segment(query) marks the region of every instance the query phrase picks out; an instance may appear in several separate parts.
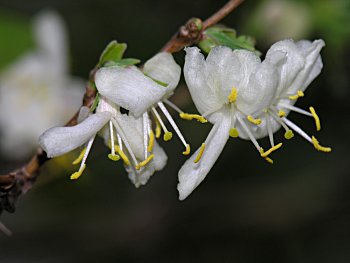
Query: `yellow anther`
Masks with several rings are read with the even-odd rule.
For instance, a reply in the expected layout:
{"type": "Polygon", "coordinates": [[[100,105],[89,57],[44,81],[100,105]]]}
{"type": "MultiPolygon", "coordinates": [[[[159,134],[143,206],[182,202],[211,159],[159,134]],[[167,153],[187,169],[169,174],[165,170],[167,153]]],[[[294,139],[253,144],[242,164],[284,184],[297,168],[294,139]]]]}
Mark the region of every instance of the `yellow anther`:
{"type": "Polygon", "coordinates": [[[147,149],[149,153],[150,152],[151,154],[152,150],[153,150],[155,137],[153,132],[151,129],[149,137],[149,144],[147,149]]]}
{"type": "Polygon", "coordinates": [[[294,137],[294,134],[292,130],[287,130],[284,135],[285,138],[289,140],[290,139],[294,137]]]}
{"type": "Polygon", "coordinates": [[[269,154],[265,154],[270,151],[268,151],[265,153],[264,149],[261,147],[259,151],[260,152],[260,156],[264,158],[268,163],[273,164],[273,160],[267,156],[269,154]]]}
{"type": "Polygon", "coordinates": [[[155,120],[156,124],[155,132],[156,134],[155,133],[156,138],[160,138],[161,134],[161,127],[160,123],[156,118],[156,122],[155,120]]]}
{"type": "Polygon", "coordinates": [[[273,164],[273,160],[271,158],[267,157],[264,158],[268,163],[273,164]]]}
{"type": "Polygon", "coordinates": [[[329,147],[325,147],[320,145],[317,139],[313,136],[312,137],[312,142],[316,150],[317,149],[318,151],[327,152],[331,152],[332,149],[329,147]]]}
{"type": "Polygon", "coordinates": [[[200,115],[196,114],[190,114],[182,112],[178,115],[183,119],[190,120],[192,120],[194,119],[202,123],[204,123],[208,122],[207,119],[200,115]]]}
{"type": "Polygon", "coordinates": [[[85,169],[86,165],[84,164],[77,172],[73,173],[70,177],[71,180],[75,180],[79,178],[82,174],[85,169]]]}
{"type": "Polygon", "coordinates": [[[260,150],[260,153],[261,157],[265,158],[269,156],[272,152],[277,150],[278,149],[282,146],[282,143],[280,143],[272,147],[267,151],[265,152],[262,147],[260,150]]]}
{"type": "Polygon", "coordinates": [[[154,154],[151,154],[147,159],[141,162],[135,166],[136,170],[139,170],[140,168],[145,166],[154,158],[154,154]]]}
{"type": "Polygon", "coordinates": [[[130,166],[130,162],[128,158],[124,152],[122,151],[118,145],[115,145],[115,148],[118,153],[124,162],[124,164],[128,166],[129,164],[130,166]]]}
{"type": "Polygon", "coordinates": [[[261,123],[261,119],[255,119],[250,115],[247,116],[248,121],[256,125],[260,125],[261,123]]]}
{"type": "Polygon", "coordinates": [[[289,99],[293,100],[297,100],[299,98],[304,96],[304,94],[300,89],[299,91],[298,89],[297,94],[289,96],[289,99]]]}
{"type": "Polygon", "coordinates": [[[322,130],[321,129],[321,127],[320,120],[313,107],[309,107],[310,112],[312,115],[315,121],[316,129],[318,131],[322,130]]]}
{"type": "Polygon", "coordinates": [[[283,110],[279,110],[278,115],[280,118],[287,116],[286,115],[286,114],[283,110]]]}
{"type": "Polygon", "coordinates": [[[166,131],[168,132],[165,132],[163,137],[164,141],[168,141],[171,140],[172,136],[172,132],[166,131]]]}
{"type": "Polygon", "coordinates": [[[238,93],[236,88],[234,86],[231,90],[230,95],[229,93],[228,99],[229,103],[232,103],[236,101],[238,93]]]}
{"type": "Polygon", "coordinates": [[[74,165],[79,164],[82,160],[86,151],[86,148],[84,148],[79,155],[72,163],[74,165]]]}
{"type": "Polygon", "coordinates": [[[115,154],[110,154],[112,153],[108,154],[108,158],[113,161],[117,161],[120,160],[120,156],[115,154]]]}
{"type": "Polygon", "coordinates": [[[198,163],[200,160],[203,154],[205,147],[205,143],[202,143],[201,147],[197,156],[194,161],[194,163],[198,163]]]}
{"type": "Polygon", "coordinates": [[[189,155],[190,153],[190,145],[188,144],[186,146],[186,150],[181,154],[185,155],[189,155]]]}
{"type": "Polygon", "coordinates": [[[239,133],[237,129],[235,128],[231,128],[229,132],[229,136],[233,138],[237,138],[239,135],[239,133]]]}

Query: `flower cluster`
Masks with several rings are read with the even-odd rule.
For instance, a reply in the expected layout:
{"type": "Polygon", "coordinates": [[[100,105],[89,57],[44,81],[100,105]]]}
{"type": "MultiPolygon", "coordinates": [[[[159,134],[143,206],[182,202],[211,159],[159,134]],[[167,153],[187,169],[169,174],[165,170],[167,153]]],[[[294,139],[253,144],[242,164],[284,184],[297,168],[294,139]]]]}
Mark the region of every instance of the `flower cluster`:
{"type": "Polygon", "coordinates": [[[180,131],[167,109],[166,105],[179,113],[180,117],[189,120],[194,119],[203,123],[208,121],[214,125],[207,138],[201,146],[185,163],[180,170],[178,188],[180,201],[184,199],[203,181],[222,151],[229,137],[247,139],[251,141],[262,158],[272,164],[271,153],[281,147],[282,143],[275,143],[273,134],[282,127],[285,129],[285,139],[291,139],[297,133],[307,140],[319,151],[330,152],[330,148],[321,146],[315,137],[308,134],[286,117],[291,110],[313,118],[316,125],[316,129],[320,131],[320,120],[312,106],[307,111],[294,106],[298,98],[303,97],[306,88],[320,72],[322,67],[320,51],[324,45],[323,40],[295,42],[291,40],[284,40],[273,45],[267,53],[263,62],[254,52],[243,50],[235,50],[222,46],[213,47],[206,59],[197,47],[186,48],[186,54],[184,70],[185,79],[195,105],[201,115],[184,113],[178,107],[168,100],[179,82],[181,70],[170,53],[160,53],[147,61],[141,69],[134,66],[111,66],[101,67],[95,74],[95,84],[99,94],[96,110],[92,109],[82,108],[79,119],[79,124],[73,127],[59,127],[48,130],[40,138],[40,144],[50,157],[58,156],[86,144],[80,155],[73,163],[80,164],[79,170],[70,177],[77,180],[85,168],[86,161],[96,135],[100,134],[110,149],[109,158],[115,161],[122,159],[131,180],[137,187],[146,183],[152,174],[166,165],[167,157],[156,141],[163,131],[163,138],[165,142],[172,138],[172,133],[167,128],[166,123],[168,122],[184,146],[183,155],[190,155],[190,146],[180,131]],[[257,140],[269,136],[271,147],[266,150],[261,147],[257,140]],[[128,110],[128,114],[122,113],[121,108],[128,110]],[[166,118],[167,122],[162,119],[161,114],[166,118]]]}

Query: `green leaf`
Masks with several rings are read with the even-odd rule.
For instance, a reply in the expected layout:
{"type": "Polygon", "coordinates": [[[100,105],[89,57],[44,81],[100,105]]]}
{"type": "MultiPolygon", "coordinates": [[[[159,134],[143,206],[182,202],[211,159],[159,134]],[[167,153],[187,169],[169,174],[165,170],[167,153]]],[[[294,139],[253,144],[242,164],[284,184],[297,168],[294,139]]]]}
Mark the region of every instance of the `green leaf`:
{"type": "Polygon", "coordinates": [[[91,106],[90,111],[92,114],[93,110],[94,112],[99,102],[99,98],[100,96],[98,92],[95,97],[95,99],[92,106],[91,106]]]}
{"type": "Polygon", "coordinates": [[[261,53],[255,49],[255,41],[253,37],[247,36],[241,35],[243,36],[237,36],[236,31],[233,29],[220,26],[209,27],[203,34],[203,38],[198,45],[204,52],[209,53],[212,48],[216,46],[225,46],[229,47],[234,50],[235,49],[244,49],[255,52],[259,55],[261,55],[261,53]]]}
{"type": "Polygon", "coordinates": [[[103,67],[111,67],[116,66],[123,67],[135,65],[140,63],[140,60],[132,58],[125,58],[127,59],[122,59],[118,61],[109,61],[103,64],[103,67]]]}
{"type": "Polygon", "coordinates": [[[104,50],[101,55],[99,61],[98,65],[100,66],[104,64],[109,61],[116,62],[121,60],[127,47],[128,46],[124,43],[117,43],[117,41],[113,40],[115,41],[110,42],[104,50]]]}

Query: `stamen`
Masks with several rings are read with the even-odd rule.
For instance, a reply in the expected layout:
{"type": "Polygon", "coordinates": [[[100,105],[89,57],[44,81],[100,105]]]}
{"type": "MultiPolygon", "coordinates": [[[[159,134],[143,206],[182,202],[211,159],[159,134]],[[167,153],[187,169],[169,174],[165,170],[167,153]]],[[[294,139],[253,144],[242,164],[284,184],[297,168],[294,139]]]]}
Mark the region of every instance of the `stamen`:
{"type": "Polygon", "coordinates": [[[291,131],[288,127],[284,122],[285,121],[281,121],[285,119],[285,117],[283,117],[281,118],[277,116],[274,112],[270,112],[270,114],[285,130],[285,132],[284,137],[289,140],[290,139],[294,137],[293,131],[291,131]]]}
{"type": "Polygon", "coordinates": [[[278,115],[280,117],[285,117],[286,115],[286,114],[283,110],[279,110],[278,115]]]}
{"type": "MultiPolygon", "coordinates": [[[[295,112],[297,112],[304,115],[312,117],[312,114],[311,113],[297,107],[290,105],[282,103],[278,103],[279,107],[285,108],[295,112]]],[[[284,117],[286,116],[281,116],[284,117]]]]}
{"type": "Polygon", "coordinates": [[[86,151],[86,146],[80,153],[78,157],[71,163],[74,165],[79,164],[82,160],[86,151]]]}
{"type": "Polygon", "coordinates": [[[165,98],[164,102],[180,114],[180,113],[184,112],[182,110],[173,103],[170,101],[166,99],[165,98]]]}
{"type": "Polygon", "coordinates": [[[230,95],[229,93],[228,99],[229,103],[234,103],[236,101],[238,93],[236,88],[234,86],[231,90],[230,95]]]}
{"type": "Polygon", "coordinates": [[[256,125],[260,125],[261,123],[261,119],[255,119],[250,115],[247,116],[248,121],[256,125]]]}
{"type": "Polygon", "coordinates": [[[309,109],[315,121],[316,129],[318,131],[322,130],[321,129],[321,127],[320,120],[313,107],[309,107],[309,109]]]}
{"type": "MultiPolygon", "coordinates": [[[[87,147],[81,152],[84,152],[82,160],[78,171],[72,174],[70,178],[71,180],[78,179],[81,175],[85,169],[86,166],[85,163],[90,151],[94,141],[95,137],[94,135],[88,142],[87,147]]],[[[80,155],[78,158],[79,159],[80,155]]]]}
{"type": "Polygon", "coordinates": [[[188,144],[187,143],[186,150],[181,154],[185,155],[189,155],[190,153],[190,145],[188,144]]]}
{"type": "Polygon", "coordinates": [[[148,146],[149,130],[148,113],[146,112],[144,112],[142,117],[143,119],[143,135],[144,153],[144,159],[147,159],[148,155],[148,146]]]}
{"type": "Polygon", "coordinates": [[[300,135],[305,139],[311,143],[312,143],[312,139],[299,127],[295,124],[286,118],[284,116],[282,119],[286,124],[287,125],[296,132],[300,135]]]}
{"type": "Polygon", "coordinates": [[[135,166],[135,169],[138,170],[142,167],[146,166],[154,157],[154,154],[151,154],[147,159],[141,162],[135,166]]]}
{"type": "Polygon", "coordinates": [[[197,156],[194,161],[194,163],[198,163],[200,160],[203,154],[205,147],[205,143],[202,143],[201,147],[197,156]]]}
{"type": "MultiPolygon", "coordinates": [[[[168,131],[159,114],[155,108],[153,107],[152,106],[152,110],[155,116],[157,121],[158,121],[164,132],[165,133],[163,137],[164,141],[167,141],[171,139],[172,137],[172,133],[168,131]]],[[[157,134],[157,129],[156,132],[156,136],[158,139],[157,134]]],[[[160,132],[159,135],[160,137],[160,132]]]]}
{"type": "Polygon", "coordinates": [[[129,166],[130,164],[130,162],[127,156],[126,155],[118,145],[115,145],[116,149],[116,150],[122,159],[124,161],[125,165],[129,166]]]}
{"type": "Polygon", "coordinates": [[[267,157],[273,152],[280,148],[282,145],[282,143],[280,143],[272,147],[267,151],[265,152],[263,149],[262,147],[260,152],[261,156],[262,157],[264,158],[267,157]]]}
{"type": "Polygon", "coordinates": [[[160,138],[161,134],[161,126],[157,118],[156,120],[155,118],[156,126],[155,130],[156,134],[155,135],[157,139],[160,138]]]}
{"type": "Polygon", "coordinates": [[[264,158],[268,163],[273,164],[273,160],[271,158],[267,157],[264,158]]]}
{"type": "Polygon", "coordinates": [[[273,148],[274,145],[274,140],[271,124],[270,117],[268,112],[265,112],[265,116],[267,129],[269,137],[270,143],[273,148]]]}
{"type": "Polygon", "coordinates": [[[114,138],[113,125],[111,121],[109,121],[110,134],[111,140],[111,153],[107,155],[110,160],[117,161],[121,158],[115,154],[115,147],[114,138]]]}
{"type": "Polygon", "coordinates": [[[292,130],[287,130],[284,135],[284,137],[288,140],[293,138],[294,136],[294,134],[292,130]]]}
{"type": "Polygon", "coordinates": [[[79,170],[71,175],[70,178],[71,180],[75,180],[79,178],[82,174],[86,167],[86,166],[84,163],[83,166],[81,166],[79,170]]]}
{"type": "Polygon", "coordinates": [[[149,144],[147,149],[150,154],[153,150],[155,137],[153,132],[151,129],[149,139],[149,144]]]}
{"type": "MultiPolygon", "coordinates": [[[[178,136],[183,144],[186,147],[186,151],[187,149],[188,143],[186,141],[184,137],[180,131],[180,130],[173,119],[172,118],[170,114],[167,110],[163,103],[162,102],[158,102],[158,105],[160,109],[161,109],[165,116],[168,120],[178,136]]],[[[166,139],[166,137],[165,139],[166,133],[164,136],[164,140],[166,139]]]]}
{"type": "Polygon", "coordinates": [[[299,91],[298,89],[297,94],[289,96],[289,99],[292,100],[297,100],[299,98],[304,96],[304,94],[300,89],[299,91]]]}
{"type": "Polygon", "coordinates": [[[231,128],[229,132],[229,136],[233,138],[237,138],[239,135],[239,133],[237,129],[235,128],[231,128]]]}
{"type": "MultiPolygon", "coordinates": [[[[138,163],[138,162],[126,137],[122,129],[119,125],[117,121],[113,118],[111,120],[117,131],[117,132],[120,136],[127,149],[130,156],[135,165],[138,163]]],[[[122,150],[121,148],[118,152],[122,159],[124,160],[124,159],[121,154],[122,150]]]]}
{"type": "Polygon", "coordinates": [[[260,151],[260,147],[261,148],[259,144],[245,123],[241,118],[237,116],[237,119],[239,123],[240,123],[243,128],[254,145],[258,151],[260,151]]]}
{"type": "Polygon", "coordinates": [[[122,139],[120,135],[118,133],[117,136],[118,144],[121,150],[123,150],[122,139]]]}
{"type": "Polygon", "coordinates": [[[332,149],[329,147],[325,147],[320,145],[317,139],[313,136],[312,137],[312,142],[315,148],[319,151],[326,152],[326,153],[331,152],[332,149]]]}
{"type": "Polygon", "coordinates": [[[206,120],[203,116],[196,114],[190,114],[182,112],[179,115],[182,119],[191,120],[195,119],[200,122],[203,123],[209,122],[207,120],[207,118],[206,120]]]}

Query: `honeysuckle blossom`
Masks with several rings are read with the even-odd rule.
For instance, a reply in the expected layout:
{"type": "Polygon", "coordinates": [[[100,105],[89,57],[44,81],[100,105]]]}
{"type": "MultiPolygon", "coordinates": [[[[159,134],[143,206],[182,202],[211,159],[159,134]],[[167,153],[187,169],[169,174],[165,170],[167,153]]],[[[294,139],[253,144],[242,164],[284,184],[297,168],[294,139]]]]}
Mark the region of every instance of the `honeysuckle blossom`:
{"type": "MultiPolygon", "coordinates": [[[[181,117],[185,119],[196,119],[203,122],[207,121],[199,115],[183,113],[178,107],[168,100],[179,82],[181,72],[181,68],[175,61],[171,54],[165,52],[161,52],[156,55],[146,62],[141,70],[136,67],[106,67],[98,70],[95,76],[95,82],[99,93],[107,97],[113,102],[130,111],[130,114],[137,118],[142,116],[144,120],[151,112],[156,122],[155,134],[156,138],[160,138],[161,130],[165,131],[163,138],[166,142],[172,138],[172,133],[168,130],[157,109],[157,106],[164,115],[178,136],[185,147],[184,155],[190,154],[190,147],[173,119],[167,109],[165,105],[166,104],[179,112],[181,117]]],[[[148,136],[147,129],[143,132],[148,136]]]]}
{"type": "MultiPolygon", "coordinates": [[[[282,143],[274,144],[272,134],[282,126],[286,128],[286,138],[292,137],[292,133],[288,126],[312,142],[317,149],[328,151],[328,148],[320,146],[316,139],[311,139],[294,124],[285,118],[289,110],[305,113],[292,105],[298,97],[302,96],[302,92],[319,73],[322,66],[319,56],[319,52],[322,46],[323,41],[316,41],[314,45],[303,41],[296,45],[301,49],[300,53],[304,56],[304,61],[296,61],[297,57],[294,50],[284,47],[288,42],[282,41],[274,45],[269,51],[265,60],[261,62],[259,58],[253,53],[245,50],[233,50],[220,46],[213,49],[205,60],[198,48],[187,48],[184,72],[186,82],[198,111],[214,125],[206,140],[198,150],[190,157],[179,171],[179,181],[178,188],[180,201],[184,199],[203,181],[222,151],[229,137],[238,137],[251,140],[261,157],[272,163],[269,155],[282,146],[282,143]],[[266,151],[258,144],[257,139],[264,137],[269,134],[272,147],[266,151]],[[278,102],[278,108],[274,108],[278,102]]],[[[319,120],[312,107],[311,113],[306,114],[314,117],[318,126],[319,120]]]]}
{"type": "Polygon", "coordinates": [[[71,179],[79,179],[86,166],[86,161],[96,136],[99,132],[111,150],[107,157],[114,161],[118,161],[121,157],[129,174],[129,177],[136,187],[145,184],[149,178],[155,171],[160,170],[165,166],[167,158],[164,152],[155,141],[152,133],[145,137],[142,131],[144,126],[149,131],[151,126],[149,118],[138,118],[120,113],[118,106],[101,95],[95,114],[86,114],[86,109],[83,109],[83,116],[80,123],[72,127],[56,127],[48,130],[40,136],[39,141],[41,146],[45,151],[49,157],[54,157],[59,156],[86,144],[78,158],[72,164],[80,164],[79,170],[71,175],[71,179]]]}
{"type": "Polygon", "coordinates": [[[84,90],[84,82],[80,79],[71,77],[68,73],[68,61],[67,38],[63,21],[55,12],[47,11],[39,14],[35,19],[33,26],[37,44],[37,49],[34,51],[25,55],[11,65],[0,73],[0,119],[1,137],[0,141],[3,154],[12,158],[24,158],[33,152],[37,146],[37,139],[40,134],[48,128],[65,122],[78,110],[84,90]]]}
{"type": "MultiPolygon", "coordinates": [[[[299,127],[287,118],[290,110],[313,118],[315,122],[317,131],[321,129],[320,121],[313,107],[309,107],[310,112],[304,110],[300,108],[293,106],[298,99],[304,96],[304,91],[309,85],[319,74],[323,66],[320,54],[321,49],[325,44],[323,40],[316,40],[312,42],[304,40],[297,42],[290,40],[284,40],[276,43],[270,48],[266,55],[266,59],[274,64],[278,53],[282,53],[287,54],[286,60],[279,66],[280,70],[280,79],[276,95],[270,106],[257,117],[261,120],[261,125],[256,126],[250,131],[255,138],[261,138],[268,135],[270,140],[271,146],[274,147],[274,142],[273,133],[280,129],[281,125],[285,130],[285,139],[291,139],[294,135],[292,129],[312,144],[318,151],[330,152],[331,148],[321,146],[315,136],[309,136],[299,127]]],[[[248,138],[247,134],[242,133],[243,137],[248,138]]]]}

